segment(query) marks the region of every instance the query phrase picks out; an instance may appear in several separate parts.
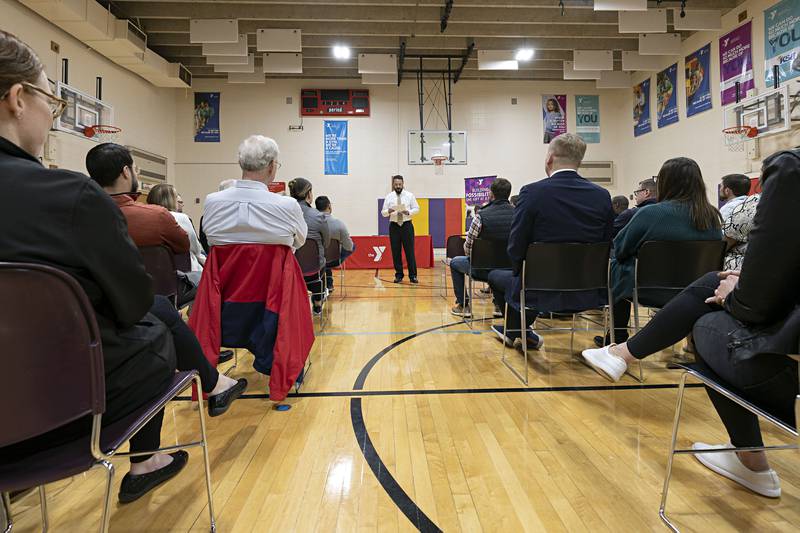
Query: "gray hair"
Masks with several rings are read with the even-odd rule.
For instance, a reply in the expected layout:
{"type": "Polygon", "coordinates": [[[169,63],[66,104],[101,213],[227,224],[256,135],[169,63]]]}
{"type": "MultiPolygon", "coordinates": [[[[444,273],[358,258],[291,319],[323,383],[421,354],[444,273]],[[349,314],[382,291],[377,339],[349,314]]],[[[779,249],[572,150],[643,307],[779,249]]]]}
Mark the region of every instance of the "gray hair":
{"type": "Polygon", "coordinates": [[[279,149],[277,144],[273,139],[260,135],[251,135],[240,144],[238,151],[238,158],[241,169],[245,171],[261,171],[267,168],[273,161],[277,160],[279,153],[279,149]]]}
{"type": "Polygon", "coordinates": [[[578,135],[571,133],[565,133],[558,136],[549,143],[549,153],[553,155],[555,162],[562,165],[569,165],[573,166],[577,169],[584,157],[587,147],[586,143],[578,135]]]}
{"type": "Polygon", "coordinates": [[[237,180],[233,179],[227,179],[220,182],[218,191],[222,191],[233,186],[237,180]]]}

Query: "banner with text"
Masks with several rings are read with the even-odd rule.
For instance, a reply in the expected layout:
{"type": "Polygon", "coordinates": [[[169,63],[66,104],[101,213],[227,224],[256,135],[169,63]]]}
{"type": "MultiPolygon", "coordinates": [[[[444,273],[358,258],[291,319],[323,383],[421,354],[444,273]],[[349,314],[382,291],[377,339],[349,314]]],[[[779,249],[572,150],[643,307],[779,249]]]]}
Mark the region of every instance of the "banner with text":
{"type": "Polygon", "coordinates": [[[566,95],[554,95],[542,95],[542,110],[544,126],[544,136],[543,141],[546,145],[553,139],[567,131],[566,122],[566,103],[567,105],[566,95]]]}
{"type": "Polygon", "coordinates": [[[754,88],[754,78],[752,58],[752,37],[751,28],[753,22],[749,21],[719,38],[719,45],[721,93],[721,102],[723,106],[736,102],[736,84],[739,83],[739,100],[744,99],[748,91],[754,88]]]}
{"type": "Polygon", "coordinates": [[[576,133],[587,143],[600,143],[599,95],[575,95],[575,102],[576,124],[576,133]]]}
{"type": "Polygon", "coordinates": [[[633,109],[634,131],[634,136],[639,136],[651,132],[652,128],[651,122],[650,101],[650,79],[648,78],[633,87],[633,94],[634,98],[633,109]]]}
{"type": "Polygon", "coordinates": [[[679,118],[677,104],[677,62],[666,69],[658,73],[656,78],[657,88],[657,124],[659,128],[678,122],[679,118]]]}
{"type": "Polygon", "coordinates": [[[686,112],[688,117],[712,108],[712,99],[710,89],[710,43],[700,49],[685,57],[686,102],[686,112]]]}
{"type": "Polygon", "coordinates": [[[773,87],[773,80],[774,66],[778,67],[780,83],[794,78],[800,75],[800,70],[797,65],[800,54],[800,0],[783,0],[764,11],[765,65],[765,78],[767,87],[773,87]]]}
{"type": "Polygon", "coordinates": [[[194,113],[194,142],[220,142],[220,120],[219,116],[220,106],[220,92],[195,92],[194,113]]]}
{"type": "Polygon", "coordinates": [[[483,205],[489,202],[489,194],[491,185],[498,176],[483,176],[481,177],[469,177],[465,178],[465,201],[467,206],[483,205]]]}
{"type": "Polygon", "coordinates": [[[324,175],[348,175],[348,121],[326,120],[324,123],[324,175]]]}

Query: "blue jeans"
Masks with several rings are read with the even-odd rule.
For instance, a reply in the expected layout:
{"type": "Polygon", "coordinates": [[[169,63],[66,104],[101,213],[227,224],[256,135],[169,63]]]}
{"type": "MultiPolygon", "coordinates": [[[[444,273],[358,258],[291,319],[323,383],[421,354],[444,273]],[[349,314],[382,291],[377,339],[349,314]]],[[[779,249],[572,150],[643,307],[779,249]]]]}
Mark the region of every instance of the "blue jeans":
{"type": "MultiPolygon", "coordinates": [[[[470,259],[466,256],[457,256],[451,259],[450,266],[452,281],[457,303],[460,305],[465,305],[464,298],[464,289],[466,280],[466,276],[470,271],[470,259]]],[[[489,271],[483,270],[479,270],[472,273],[472,279],[478,281],[488,281],[488,277],[489,271]]],[[[466,302],[467,306],[470,303],[466,302]]]]}

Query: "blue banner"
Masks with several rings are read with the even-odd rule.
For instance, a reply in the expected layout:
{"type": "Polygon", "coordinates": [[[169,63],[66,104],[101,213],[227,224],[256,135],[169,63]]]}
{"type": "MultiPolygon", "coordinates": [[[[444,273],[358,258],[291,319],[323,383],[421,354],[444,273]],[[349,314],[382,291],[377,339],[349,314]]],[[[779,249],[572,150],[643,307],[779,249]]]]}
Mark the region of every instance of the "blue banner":
{"type": "Polygon", "coordinates": [[[327,119],[324,123],[324,175],[348,175],[348,121],[329,121],[327,119]]]}
{"type": "Polygon", "coordinates": [[[650,106],[650,77],[639,84],[633,87],[634,104],[633,106],[634,136],[639,136],[651,132],[652,128],[650,106]]]}
{"type": "Polygon", "coordinates": [[[660,129],[679,120],[677,105],[677,62],[671,66],[657,74],[656,81],[657,85],[656,89],[657,101],[657,124],[660,129]]]}
{"type": "Polygon", "coordinates": [[[688,117],[712,108],[712,100],[710,88],[710,42],[709,44],[689,55],[685,59],[686,101],[686,112],[688,117]]]}
{"type": "Polygon", "coordinates": [[[194,142],[220,142],[221,137],[220,132],[220,92],[195,92],[194,113],[194,129],[195,133],[194,138],[194,142]]]}
{"type": "Polygon", "coordinates": [[[576,106],[576,133],[580,137],[587,143],[600,143],[599,95],[575,95],[576,106]]]}
{"type": "Polygon", "coordinates": [[[800,67],[798,57],[800,57],[800,0],[783,0],[764,11],[765,34],[765,78],[767,87],[773,87],[773,70],[776,65],[779,70],[779,79],[780,83],[794,78],[800,75],[800,67]]]}

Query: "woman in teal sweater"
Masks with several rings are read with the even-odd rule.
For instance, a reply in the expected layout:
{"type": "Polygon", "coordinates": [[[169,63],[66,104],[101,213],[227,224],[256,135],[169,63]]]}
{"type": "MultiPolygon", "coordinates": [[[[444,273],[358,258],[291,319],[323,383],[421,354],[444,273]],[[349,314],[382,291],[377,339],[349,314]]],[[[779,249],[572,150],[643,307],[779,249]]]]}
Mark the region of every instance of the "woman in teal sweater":
{"type": "MultiPolygon", "coordinates": [[[[646,241],[677,241],[722,240],[720,213],[708,202],[705,186],[699,166],[693,159],[680,157],[668,160],[662,166],[656,179],[658,203],[638,209],[628,225],[623,228],[613,241],[613,252],[611,268],[614,311],[615,339],[618,343],[627,340],[634,280],[635,261],[639,249],[646,241]]],[[[608,343],[608,338],[596,337],[595,341],[598,347],[608,343]]],[[[665,296],[664,305],[673,295],[665,296]]]]}

